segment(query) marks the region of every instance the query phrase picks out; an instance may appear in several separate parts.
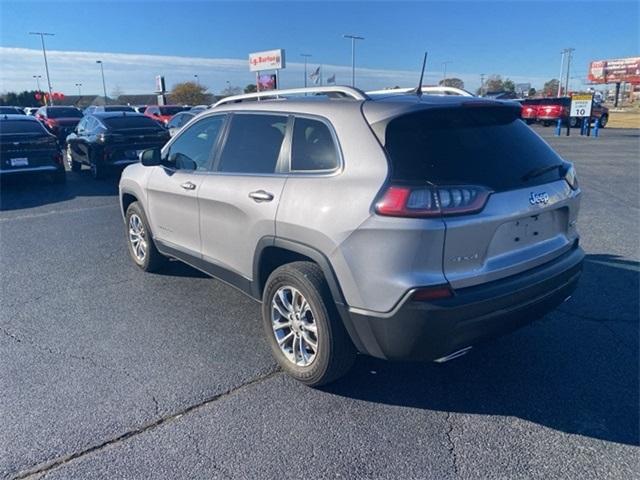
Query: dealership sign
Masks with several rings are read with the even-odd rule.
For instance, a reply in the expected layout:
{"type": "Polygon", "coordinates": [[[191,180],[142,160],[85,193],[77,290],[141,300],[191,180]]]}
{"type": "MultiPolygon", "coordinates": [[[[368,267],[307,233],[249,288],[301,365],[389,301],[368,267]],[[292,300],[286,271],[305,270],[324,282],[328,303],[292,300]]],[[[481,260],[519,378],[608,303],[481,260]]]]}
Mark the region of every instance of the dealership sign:
{"type": "Polygon", "coordinates": [[[593,99],[593,94],[574,94],[571,99],[571,104],[570,117],[590,117],[593,99]]]}
{"type": "Polygon", "coordinates": [[[249,54],[249,65],[250,71],[254,72],[268,70],[277,70],[285,68],[285,51],[282,49],[273,50],[253,53],[249,54]]]}
{"type": "Polygon", "coordinates": [[[635,84],[640,84],[640,57],[628,57],[630,58],[595,61],[590,62],[588,74],[588,80],[592,83],[612,83],[627,82],[635,84]]]}

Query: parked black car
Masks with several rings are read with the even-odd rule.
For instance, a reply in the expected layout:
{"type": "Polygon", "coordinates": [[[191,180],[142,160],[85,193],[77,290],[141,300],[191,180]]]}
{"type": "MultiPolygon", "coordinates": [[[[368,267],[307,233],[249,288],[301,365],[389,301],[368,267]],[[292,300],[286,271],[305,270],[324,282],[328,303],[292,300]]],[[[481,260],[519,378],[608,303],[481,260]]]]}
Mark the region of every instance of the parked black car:
{"type": "Polygon", "coordinates": [[[42,123],[33,117],[22,114],[13,114],[9,115],[0,115],[0,176],[4,176],[16,174],[32,174],[45,173],[50,174],[56,183],[61,183],[65,181],[65,170],[62,155],[56,137],[45,128],[42,123]]]}
{"type": "Polygon", "coordinates": [[[82,112],[78,109],[74,107],[64,106],[45,106],[38,109],[35,115],[36,118],[42,122],[49,131],[57,137],[61,145],[64,143],[66,137],[76,126],[82,117],[82,112]]]}
{"type": "Polygon", "coordinates": [[[25,113],[20,107],[8,106],[0,106],[0,115],[9,114],[25,114],[25,113]]]}
{"type": "Polygon", "coordinates": [[[103,112],[86,115],[80,122],[74,132],[66,138],[67,145],[66,152],[67,161],[72,171],[80,171],[83,164],[90,167],[93,177],[97,179],[104,176],[110,171],[138,161],[140,152],[146,149],[163,146],[170,137],[168,131],[161,126],[154,120],[141,114],[125,112],[103,112]]]}
{"type": "Polygon", "coordinates": [[[133,107],[125,105],[113,105],[101,106],[91,105],[84,110],[83,113],[85,115],[102,112],[137,112],[133,107]]]}

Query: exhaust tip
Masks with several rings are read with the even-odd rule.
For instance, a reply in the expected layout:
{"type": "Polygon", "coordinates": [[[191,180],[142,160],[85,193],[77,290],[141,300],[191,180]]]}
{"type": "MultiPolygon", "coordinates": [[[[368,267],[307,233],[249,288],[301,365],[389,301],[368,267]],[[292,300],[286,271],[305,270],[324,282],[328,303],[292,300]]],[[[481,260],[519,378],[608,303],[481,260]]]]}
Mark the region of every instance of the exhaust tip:
{"type": "Polygon", "coordinates": [[[439,363],[444,363],[454,359],[462,356],[469,352],[473,347],[469,346],[452,353],[448,355],[434,360],[434,362],[439,363]]]}

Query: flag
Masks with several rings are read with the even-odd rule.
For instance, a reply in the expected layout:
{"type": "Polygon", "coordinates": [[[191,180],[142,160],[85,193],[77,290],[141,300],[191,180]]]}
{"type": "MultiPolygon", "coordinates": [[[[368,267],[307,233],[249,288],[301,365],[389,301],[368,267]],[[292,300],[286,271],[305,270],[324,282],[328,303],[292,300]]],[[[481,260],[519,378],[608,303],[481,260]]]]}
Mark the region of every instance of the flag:
{"type": "Polygon", "coordinates": [[[320,79],[320,67],[316,67],[318,68],[310,74],[309,77],[313,82],[314,84],[318,84],[320,79]]]}
{"type": "Polygon", "coordinates": [[[335,83],[335,72],[333,75],[327,78],[327,84],[332,83],[336,84],[335,83]]]}

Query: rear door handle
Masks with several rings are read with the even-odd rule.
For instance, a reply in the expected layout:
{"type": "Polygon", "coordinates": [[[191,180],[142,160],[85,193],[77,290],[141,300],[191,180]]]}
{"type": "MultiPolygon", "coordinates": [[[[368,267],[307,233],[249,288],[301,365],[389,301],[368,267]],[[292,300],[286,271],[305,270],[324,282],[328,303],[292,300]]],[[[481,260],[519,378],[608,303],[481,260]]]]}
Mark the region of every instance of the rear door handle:
{"type": "Polygon", "coordinates": [[[186,190],[194,190],[196,187],[197,186],[193,183],[189,181],[186,182],[182,184],[181,183],[181,188],[185,189],[186,190]]]}
{"type": "Polygon", "coordinates": [[[270,193],[263,190],[259,190],[257,191],[253,191],[248,194],[250,198],[259,203],[262,202],[268,202],[274,199],[274,195],[270,193]]]}

